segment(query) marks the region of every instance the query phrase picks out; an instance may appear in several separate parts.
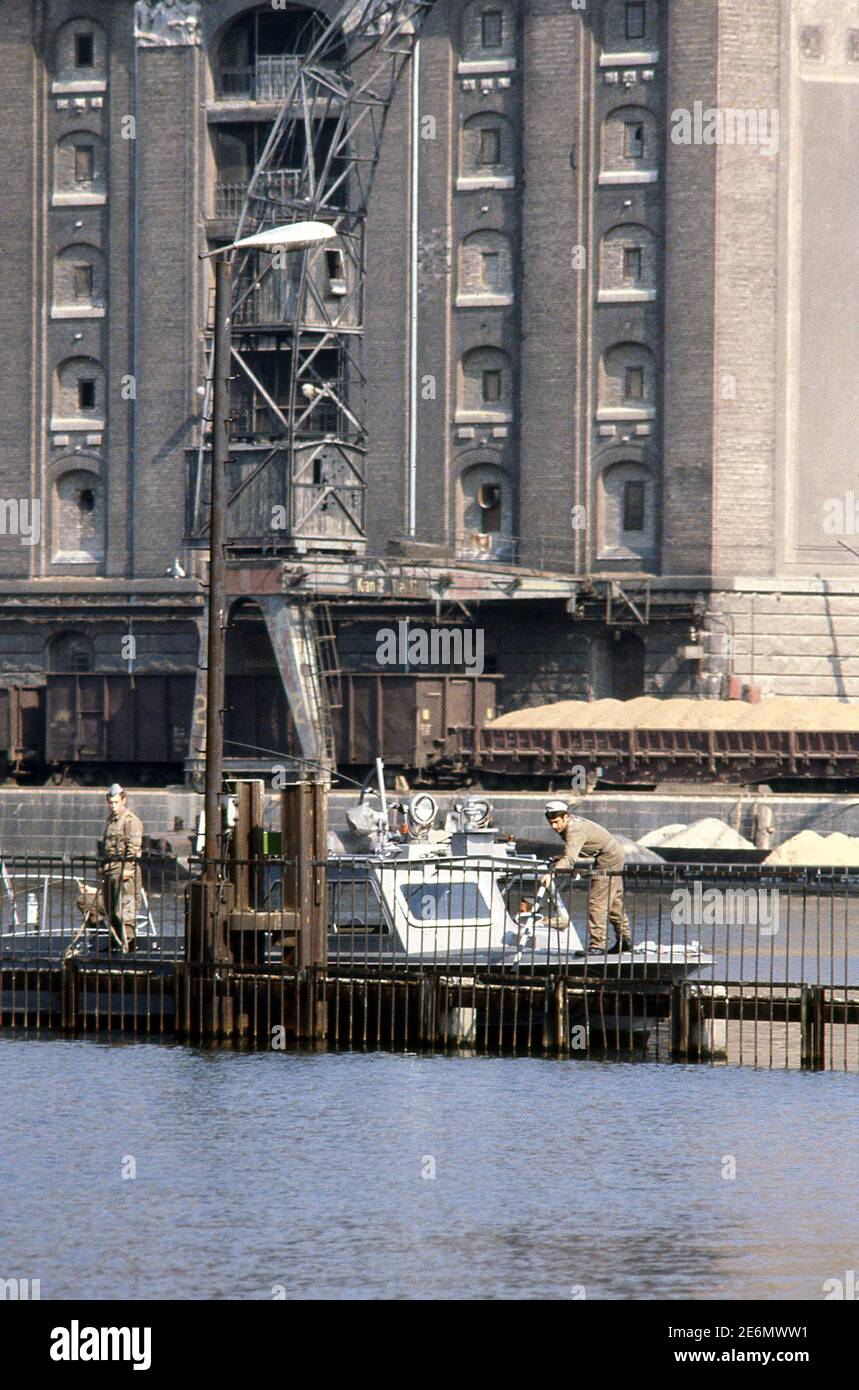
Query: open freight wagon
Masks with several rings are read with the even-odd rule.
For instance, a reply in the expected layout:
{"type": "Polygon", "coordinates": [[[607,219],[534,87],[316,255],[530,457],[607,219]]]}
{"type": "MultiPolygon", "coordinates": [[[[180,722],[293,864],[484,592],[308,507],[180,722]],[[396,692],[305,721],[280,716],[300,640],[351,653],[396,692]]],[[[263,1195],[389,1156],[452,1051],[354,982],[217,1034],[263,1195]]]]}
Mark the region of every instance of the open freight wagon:
{"type": "Polygon", "coordinates": [[[626,702],[566,702],[570,721],[551,728],[551,707],[522,711],[480,727],[473,742],[467,730],[457,736],[459,759],[488,781],[534,786],[562,779],[576,767],[585,767],[589,777],[607,786],[655,786],[663,782],[699,783],[720,782],[752,786],[764,783],[789,788],[840,786],[859,779],[859,706],[835,706],[817,710],[819,702],[781,700],[753,706],[739,702],[694,702],[710,727],[689,727],[680,720],[691,702],[646,698],[626,702]],[[815,721],[843,727],[809,727],[815,721]]]}

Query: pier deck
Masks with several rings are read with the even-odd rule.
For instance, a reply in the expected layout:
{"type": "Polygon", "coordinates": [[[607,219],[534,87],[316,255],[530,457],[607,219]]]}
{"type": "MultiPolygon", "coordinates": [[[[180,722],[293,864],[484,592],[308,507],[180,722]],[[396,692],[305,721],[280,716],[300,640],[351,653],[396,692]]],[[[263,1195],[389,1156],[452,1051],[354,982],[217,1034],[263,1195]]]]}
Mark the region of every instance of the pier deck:
{"type": "MultiPolygon", "coordinates": [[[[93,881],[94,861],[6,860],[8,883],[0,917],[0,1025],[21,1032],[51,1031],[83,1037],[114,1033],[135,1038],[209,1040],[281,1048],[298,1044],[536,1052],[577,1058],[600,1055],[859,1070],[859,879],[847,871],[734,869],[632,866],[625,871],[626,906],[637,951],[623,956],[575,955],[558,930],[556,955],[537,963],[525,947],[491,959],[474,934],[432,958],[416,958],[392,943],[362,904],[365,881],[350,882],[353,919],[347,932],[336,918],[343,901],[343,863],[280,861],[274,880],[283,887],[283,902],[258,904],[272,877],[259,878],[259,861],[247,861],[234,875],[237,888],[223,908],[225,953],[219,961],[206,960],[198,938],[200,880],[181,877],[175,865],[150,867],[135,954],[123,955],[104,929],[83,934],[75,954],[67,954],[81,915],[74,910],[79,881],[93,881]],[[708,961],[687,974],[658,964],[647,951],[678,946],[696,938],[708,961]],[[317,937],[315,957],[298,947],[308,921],[317,937]],[[703,920],[679,921],[677,912],[691,903],[699,915],[703,920]],[[327,893],[314,901],[313,885],[327,882],[327,893]]],[[[566,897],[571,920],[582,929],[587,907],[587,883],[571,879],[566,897]]]]}

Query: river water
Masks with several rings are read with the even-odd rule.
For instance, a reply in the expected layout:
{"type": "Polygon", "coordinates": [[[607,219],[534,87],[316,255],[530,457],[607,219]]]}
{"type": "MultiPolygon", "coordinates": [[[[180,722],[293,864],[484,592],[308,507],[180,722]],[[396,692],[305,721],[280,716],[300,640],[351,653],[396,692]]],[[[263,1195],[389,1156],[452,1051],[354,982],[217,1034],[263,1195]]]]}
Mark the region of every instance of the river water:
{"type": "Polygon", "coordinates": [[[4,1103],[0,1111],[0,1278],[39,1279],[42,1298],[270,1299],[275,1297],[492,1299],[823,1298],[825,1281],[859,1268],[857,1078],[849,1075],[537,1058],[422,1056],[399,1053],[253,1053],[169,1045],[17,1038],[0,1037],[4,1103]]]}

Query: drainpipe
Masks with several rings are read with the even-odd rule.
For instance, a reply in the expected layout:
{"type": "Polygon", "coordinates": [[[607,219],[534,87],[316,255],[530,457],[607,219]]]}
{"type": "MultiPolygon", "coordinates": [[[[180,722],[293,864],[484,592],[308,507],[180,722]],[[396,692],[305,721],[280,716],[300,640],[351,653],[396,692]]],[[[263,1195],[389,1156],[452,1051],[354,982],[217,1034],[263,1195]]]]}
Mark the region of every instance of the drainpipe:
{"type": "Polygon", "coordinates": [[[421,44],[419,38],[415,44],[412,62],[411,119],[411,157],[409,313],[409,405],[407,533],[411,538],[416,535],[417,459],[418,367],[418,247],[420,148],[420,54],[421,44]]]}
{"type": "Polygon", "coordinates": [[[138,417],[137,398],[138,376],[138,249],[139,245],[138,222],[138,180],[139,176],[137,150],[138,126],[138,46],[132,17],[133,58],[131,68],[131,109],[135,137],[130,143],[132,202],[129,241],[129,296],[131,308],[131,334],[130,369],[132,378],[133,392],[130,402],[130,453],[128,470],[129,577],[136,578],[136,461],[138,445],[138,417]]]}

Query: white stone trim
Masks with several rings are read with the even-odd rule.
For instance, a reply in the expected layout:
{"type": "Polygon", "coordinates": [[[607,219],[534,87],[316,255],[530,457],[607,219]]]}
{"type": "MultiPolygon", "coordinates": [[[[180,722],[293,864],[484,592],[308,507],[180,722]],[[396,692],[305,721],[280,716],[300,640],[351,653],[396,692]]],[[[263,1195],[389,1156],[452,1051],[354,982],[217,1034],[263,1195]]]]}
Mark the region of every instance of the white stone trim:
{"type": "Polygon", "coordinates": [[[652,406],[633,407],[628,405],[620,407],[603,407],[598,409],[596,413],[596,421],[613,421],[620,422],[627,421],[632,422],[644,420],[654,420],[656,416],[656,408],[652,406]]]}
{"type": "Polygon", "coordinates": [[[105,317],[106,311],[104,306],[79,307],[75,306],[55,306],[50,309],[50,319],[74,320],[79,319],[93,319],[105,317]]]}
{"type": "Polygon", "coordinates": [[[455,425],[481,425],[494,426],[512,423],[514,417],[512,411],[503,409],[493,411],[465,410],[457,410],[454,419],[455,425]]]}
{"type": "Polygon", "coordinates": [[[618,52],[612,52],[600,54],[599,63],[600,68],[611,67],[624,67],[645,66],[658,63],[660,55],[658,50],[642,51],[618,52]]]}
{"type": "Polygon", "coordinates": [[[599,173],[598,184],[603,186],[616,185],[636,185],[653,184],[658,181],[658,170],[654,169],[636,171],[604,171],[599,173]]]}
{"type": "Polygon", "coordinates": [[[55,192],[51,200],[52,206],[103,206],[107,204],[107,193],[55,192]]]}
{"type": "Polygon", "coordinates": [[[456,191],[495,190],[510,190],[515,188],[515,179],[513,175],[499,177],[491,176],[468,176],[457,178],[456,191]]]}
{"type": "Polygon", "coordinates": [[[599,289],[597,297],[598,303],[646,303],[656,302],[658,292],[654,289],[599,289]]]}
{"type": "Polygon", "coordinates": [[[514,72],[517,67],[516,57],[481,60],[462,60],[457,67],[457,75],[486,75],[494,73],[505,73],[514,72]]]}
{"type": "Polygon", "coordinates": [[[52,95],[63,94],[82,94],[103,93],[107,92],[107,81],[98,79],[85,79],[77,81],[62,81],[56,80],[52,82],[50,90],[52,95]]]}
{"type": "Polygon", "coordinates": [[[83,420],[79,418],[67,419],[60,417],[53,417],[50,422],[49,428],[51,432],[69,433],[73,432],[80,433],[93,433],[103,431],[106,427],[106,420],[96,418],[83,420]]]}

